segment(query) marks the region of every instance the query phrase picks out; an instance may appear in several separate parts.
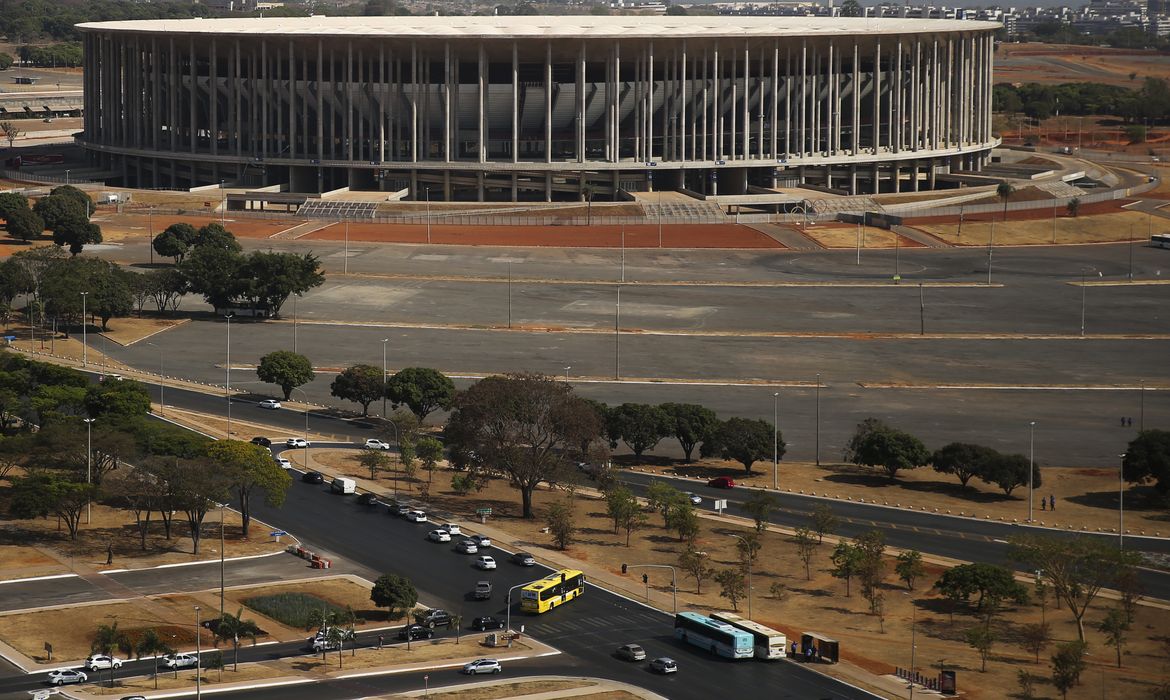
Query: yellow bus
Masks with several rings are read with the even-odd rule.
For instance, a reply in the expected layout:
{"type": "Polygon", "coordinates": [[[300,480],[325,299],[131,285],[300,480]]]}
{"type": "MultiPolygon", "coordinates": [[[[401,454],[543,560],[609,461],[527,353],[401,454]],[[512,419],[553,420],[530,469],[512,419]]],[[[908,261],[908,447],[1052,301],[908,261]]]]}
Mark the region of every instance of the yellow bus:
{"type": "Polygon", "coordinates": [[[521,609],[527,612],[542,613],[559,606],[581,595],[584,591],[586,578],[581,570],[564,569],[556,572],[542,579],[531,583],[521,589],[521,609]]]}

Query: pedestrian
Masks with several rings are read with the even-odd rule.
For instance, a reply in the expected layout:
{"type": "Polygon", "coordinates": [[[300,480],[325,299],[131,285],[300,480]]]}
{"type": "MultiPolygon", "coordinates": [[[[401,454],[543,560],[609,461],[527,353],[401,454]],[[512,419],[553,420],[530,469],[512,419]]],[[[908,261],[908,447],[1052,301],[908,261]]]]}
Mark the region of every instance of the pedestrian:
{"type": "Polygon", "coordinates": [[[790,656],[794,657],[794,658],[798,657],[798,644],[794,639],[791,644],[791,652],[790,656]]]}
{"type": "Polygon", "coordinates": [[[1126,423],[1126,420],[1124,416],[1120,418],[1120,421],[1121,427],[1125,427],[1126,423]]]}
{"type": "Polygon", "coordinates": [[[1055,501],[1054,496],[1050,494],[1049,499],[1049,510],[1051,511],[1055,511],[1055,501]]]}
{"type": "Polygon", "coordinates": [[[112,565],[113,560],[112,543],[108,543],[107,554],[107,559],[106,564],[107,566],[112,565]]]}
{"type": "Polygon", "coordinates": [[[1132,427],[1132,417],[1127,417],[1127,427],[1132,427]]]}
{"type": "Polygon", "coordinates": [[[1041,510],[1044,511],[1046,510],[1046,501],[1042,496],[1040,504],[1041,506],[1041,510]]]}
{"type": "Polygon", "coordinates": [[[379,634],[377,638],[378,647],[377,647],[380,651],[383,647],[384,639],[384,635],[380,634],[379,634]]]}

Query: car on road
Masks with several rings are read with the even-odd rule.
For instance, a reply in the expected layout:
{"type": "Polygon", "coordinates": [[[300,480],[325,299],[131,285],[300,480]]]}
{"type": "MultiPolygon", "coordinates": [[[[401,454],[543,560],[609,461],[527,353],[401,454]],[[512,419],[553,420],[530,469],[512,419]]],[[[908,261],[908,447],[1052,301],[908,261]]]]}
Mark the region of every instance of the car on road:
{"type": "Polygon", "coordinates": [[[423,523],[427,522],[427,517],[424,511],[417,510],[409,510],[404,517],[411,522],[419,523],[423,523]]]}
{"type": "Polygon", "coordinates": [[[115,668],[113,669],[121,668],[124,662],[122,659],[106,655],[92,655],[85,660],[84,665],[87,670],[93,670],[115,668]]]}
{"type": "Polygon", "coordinates": [[[708,487],[728,489],[734,488],[736,484],[733,478],[725,476],[720,476],[712,479],[707,482],[708,487]]]}
{"type": "Polygon", "coordinates": [[[493,570],[497,568],[497,564],[493,557],[485,555],[477,557],[474,563],[476,567],[482,570],[493,570]]]}
{"type": "Polygon", "coordinates": [[[501,664],[498,660],[485,658],[475,660],[464,665],[461,672],[468,675],[489,674],[499,674],[502,670],[501,664]]]}
{"type": "Polygon", "coordinates": [[[689,498],[691,505],[702,505],[702,498],[696,494],[692,492],[685,492],[685,495],[689,498]]]}
{"type": "Polygon", "coordinates": [[[487,600],[491,598],[493,589],[492,583],[489,581],[478,581],[473,592],[473,598],[477,600],[487,600]]]}
{"type": "Polygon", "coordinates": [[[293,465],[292,465],[291,461],[286,458],[282,457],[276,457],[275,460],[282,468],[287,469],[292,469],[293,465]]]}
{"type": "Polygon", "coordinates": [[[129,696],[124,696],[119,700],[147,700],[146,696],[142,695],[133,695],[129,696]]]}
{"type": "Polygon", "coordinates": [[[258,405],[260,408],[272,410],[280,409],[282,405],[280,401],[273,399],[267,399],[259,402],[258,405]]]}
{"type": "Polygon", "coordinates": [[[319,472],[313,471],[309,471],[302,474],[301,478],[302,482],[312,484],[324,484],[324,475],[319,472]]]}
{"type": "Polygon", "coordinates": [[[307,448],[312,444],[304,438],[288,438],[286,441],[286,446],[292,448],[307,448]]]}
{"type": "Polygon", "coordinates": [[[165,656],[162,661],[161,665],[169,669],[176,669],[191,668],[198,665],[198,658],[195,654],[185,653],[178,653],[165,656]]]}
{"type": "Polygon", "coordinates": [[[471,628],[477,631],[484,631],[494,629],[503,629],[506,623],[502,620],[493,616],[482,616],[474,619],[471,624],[471,628]]]}
{"type": "Polygon", "coordinates": [[[650,662],[650,669],[657,673],[666,674],[678,672],[676,661],[668,657],[659,657],[650,662]]]}
{"type": "Polygon", "coordinates": [[[646,653],[644,648],[637,644],[624,644],[615,651],[618,658],[629,661],[641,661],[646,659],[646,653]]]}
{"type": "Polygon", "coordinates": [[[450,542],[451,538],[448,532],[444,530],[439,529],[430,531],[427,536],[429,540],[442,543],[446,542],[450,542]]]}
{"type": "Polygon", "coordinates": [[[386,442],[376,438],[365,439],[364,448],[378,450],[390,450],[390,445],[386,442]]]}
{"type": "Polygon", "coordinates": [[[398,504],[393,506],[391,510],[392,514],[399,516],[405,516],[413,510],[412,507],[406,504],[398,504]]]}
{"type": "Polygon", "coordinates": [[[85,673],[79,670],[70,669],[54,670],[48,674],[47,683],[58,686],[68,684],[85,683],[88,677],[85,673]]]}
{"type": "Polygon", "coordinates": [[[492,545],[491,540],[487,536],[479,535],[473,535],[469,538],[480,548],[490,548],[492,545]]]}
{"type": "Polygon", "coordinates": [[[398,633],[398,639],[412,641],[422,639],[431,639],[434,635],[433,629],[417,624],[411,624],[400,629],[398,633]]]}
{"type": "Polygon", "coordinates": [[[265,447],[271,447],[272,442],[269,438],[261,436],[251,438],[251,443],[257,445],[265,447]]]}
{"type": "Polygon", "coordinates": [[[511,557],[511,561],[516,564],[523,566],[534,566],[536,562],[535,558],[530,554],[522,551],[517,551],[511,557]]]}
{"type": "Polygon", "coordinates": [[[358,495],[357,501],[359,504],[369,506],[376,506],[379,502],[378,496],[371,492],[366,492],[358,495]]]}
{"type": "Polygon", "coordinates": [[[447,625],[451,622],[452,616],[448,611],[441,609],[430,609],[416,613],[415,618],[418,625],[424,626],[432,629],[438,625],[447,625]]]}
{"type": "Polygon", "coordinates": [[[307,639],[308,647],[316,652],[337,650],[340,645],[339,641],[330,639],[326,637],[319,636],[307,639]]]}
{"type": "Polygon", "coordinates": [[[478,551],[478,547],[474,541],[470,539],[463,539],[456,546],[456,550],[465,554],[476,554],[478,551]]]}
{"type": "Polygon", "coordinates": [[[459,525],[452,523],[446,523],[439,526],[439,529],[446,531],[448,534],[453,536],[462,534],[461,528],[459,525]]]}

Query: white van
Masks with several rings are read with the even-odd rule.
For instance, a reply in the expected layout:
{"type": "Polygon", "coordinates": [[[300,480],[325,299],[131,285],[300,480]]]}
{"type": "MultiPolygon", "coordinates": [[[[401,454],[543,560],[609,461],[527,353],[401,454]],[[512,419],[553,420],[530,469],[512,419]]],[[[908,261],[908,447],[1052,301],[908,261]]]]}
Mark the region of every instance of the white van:
{"type": "Polygon", "coordinates": [[[354,494],[356,490],[356,484],[355,480],[349,478],[339,477],[333,480],[331,484],[331,488],[333,492],[341,494],[354,494]]]}

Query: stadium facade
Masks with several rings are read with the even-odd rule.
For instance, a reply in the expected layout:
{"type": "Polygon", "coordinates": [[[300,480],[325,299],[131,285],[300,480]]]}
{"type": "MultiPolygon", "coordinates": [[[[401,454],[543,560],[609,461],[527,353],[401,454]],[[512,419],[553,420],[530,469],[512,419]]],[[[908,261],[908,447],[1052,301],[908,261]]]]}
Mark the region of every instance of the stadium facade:
{"type": "Polygon", "coordinates": [[[313,17],[308,18],[152,20],[82,24],[86,65],[84,133],[78,138],[97,164],[127,186],[171,188],[226,183],[313,193],[341,189],[395,192],[437,200],[532,201],[623,198],[622,190],[683,189],[702,194],[742,194],[800,182],[860,194],[933,188],[938,174],[980,169],[996,144],[991,125],[993,33],[1000,26],[992,22],[853,18],[665,17],[313,17]]]}

